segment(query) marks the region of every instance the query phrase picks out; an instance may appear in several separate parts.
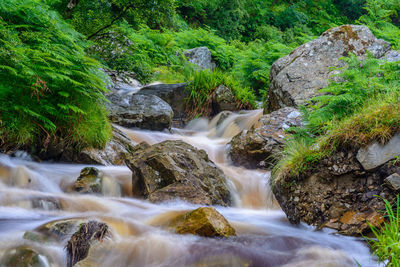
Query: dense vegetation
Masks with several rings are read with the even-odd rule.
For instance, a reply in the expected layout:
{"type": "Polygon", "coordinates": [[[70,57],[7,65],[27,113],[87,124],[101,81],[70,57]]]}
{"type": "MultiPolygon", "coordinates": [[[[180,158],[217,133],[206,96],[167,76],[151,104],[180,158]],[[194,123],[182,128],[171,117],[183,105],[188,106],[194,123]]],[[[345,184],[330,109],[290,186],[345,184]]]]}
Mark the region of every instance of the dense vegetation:
{"type": "MultiPolygon", "coordinates": [[[[256,100],[264,97],[269,85],[269,73],[272,63],[298,46],[316,37],[329,28],[348,23],[365,24],[379,37],[391,42],[394,48],[400,49],[400,0],[328,0],[324,1],[308,0],[128,0],[1,0],[0,6],[0,147],[5,150],[22,146],[31,150],[45,149],[50,142],[60,139],[68,145],[78,148],[86,146],[101,147],[110,139],[111,131],[104,106],[105,78],[101,68],[135,72],[137,79],[144,83],[159,80],[166,82],[189,82],[190,100],[194,108],[193,115],[207,113],[205,107],[210,101],[210,95],[220,83],[230,87],[239,100],[242,107],[256,107],[256,100]],[[181,51],[207,45],[218,67],[216,71],[199,71],[182,56],[181,51]]],[[[362,62],[350,55],[341,75],[343,82],[334,82],[323,91],[328,94],[314,99],[314,104],[303,109],[305,124],[304,128],[292,129],[296,133],[288,143],[274,172],[275,179],[287,174],[297,175],[340,147],[349,144],[360,146],[377,139],[383,142],[400,129],[400,95],[399,90],[400,63],[381,63],[370,57],[362,62]]]]}
{"type": "Polygon", "coordinates": [[[2,100],[0,104],[0,115],[1,122],[0,135],[4,146],[35,145],[46,147],[54,135],[63,137],[67,143],[83,146],[91,146],[100,147],[104,145],[110,136],[110,128],[102,101],[105,88],[102,81],[102,74],[99,63],[86,55],[85,51],[86,45],[81,34],[77,32],[59,16],[57,12],[50,10],[48,6],[34,0],[6,0],[0,2],[0,96],[2,100]]]}

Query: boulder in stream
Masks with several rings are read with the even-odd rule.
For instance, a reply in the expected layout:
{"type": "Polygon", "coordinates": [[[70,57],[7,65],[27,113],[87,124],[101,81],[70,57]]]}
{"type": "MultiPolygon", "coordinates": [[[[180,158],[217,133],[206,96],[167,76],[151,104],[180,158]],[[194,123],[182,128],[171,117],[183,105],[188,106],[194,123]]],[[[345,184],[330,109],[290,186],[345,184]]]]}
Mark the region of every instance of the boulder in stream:
{"type": "Polygon", "coordinates": [[[179,216],[172,221],[170,226],[175,229],[177,234],[190,234],[207,237],[224,237],[235,236],[235,230],[223,216],[213,207],[202,207],[187,213],[179,216]]]}
{"type": "Polygon", "coordinates": [[[391,47],[389,43],[381,39],[377,39],[367,27],[362,25],[344,25],[339,27],[333,28],[325,32],[317,39],[307,43],[297,48],[288,55],[275,61],[272,65],[269,78],[270,82],[265,109],[265,114],[287,106],[295,107],[306,104],[307,101],[320,94],[318,90],[328,86],[330,77],[334,74],[339,74],[338,70],[333,69],[332,67],[345,67],[345,62],[339,59],[353,53],[361,58],[365,57],[368,50],[371,54],[377,58],[384,58],[386,53],[391,53],[387,58],[392,60],[398,56],[392,53],[391,47]]]}
{"type": "Polygon", "coordinates": [[[106,104],[107,108],[109,111],[109,118],[112,122],[125,127],[161,131],[165,129],[170,129],[172,123],[172,119],[174,114],[172,108],[162,99],[155,95],[147,95],[139,94],[127,95],[113,94],[106,97],[112,102],[106,104]]]}
{"type": "Polygon", "coordinates": [[[73,234],[68,242],[66,247],[67,253],[67,267],[72,267],[78,262],[84,259],[88,256],[89,250],[92,244],[97,241],[102,242],[102,240],[110,236],[110,232],[107,224],[95,221],[89,221],[89,222],[81,224],[78,231],[73,234]]]}
{"type": "Polygon", "coordinates": [[[72,188],[72,190],[81,193],[95,193],[100,194],[102,191],[102,182],[103,176],[101,172],[97,168],[91,167],[87,167],[83,169],[82,169],[80,173],[80,175],[77,179],[72,188]]]}
{"type": "Polygon", "coordinates": [[[282,150],[284,141],[288,134],[284,131],[290,127],[299,126],[301,125],[301,115],[299,111],[291,107],[286,107],[266,115],[262,116],[259,121],[248,130],[243,131],[234,137],[229,144],[230,145],[229,154],[232,161],[235,165],[245,166],[247,168],[269,168],[273,160],[272,156],[277,154],[282,150]]]}
{"type": "Polygon", "coordinates": [[[136,147],[126,162],[127,165],[132,171],[133,195],[146,198],[153,202],[169,201],[178,198],[195,204],[218,205],[227,206],[231,204],[231,196],[228,188],[227,181],[223,173],[208,157],[204,150],[199,150],[188,144],[181,141],[166,141],[151,146],[145,143],[142,143],[136,147]]]}
{"type": "Polygon", "coordinates": [[[28,246],[22,246],[14,248],[8,250],[4,253],[0,262],[0,266],[5,267],[47,267],[52,266],[46,256],[42,255],[34,249],[28,246]]]}
{"type": "Polygon", "coordinates": [[[153,95],[157,96],[166,102],[170,105],[173,111],[173,117],[174,121],[181,121],[182,123],[186,123],[187,117],[186,110],[186,106],[187,98],[189,97],[189,93],[186,89],[186,83],[182,83],[178,84],[156,84],[144,86],[137,94],[149,95],[153,95]]]}

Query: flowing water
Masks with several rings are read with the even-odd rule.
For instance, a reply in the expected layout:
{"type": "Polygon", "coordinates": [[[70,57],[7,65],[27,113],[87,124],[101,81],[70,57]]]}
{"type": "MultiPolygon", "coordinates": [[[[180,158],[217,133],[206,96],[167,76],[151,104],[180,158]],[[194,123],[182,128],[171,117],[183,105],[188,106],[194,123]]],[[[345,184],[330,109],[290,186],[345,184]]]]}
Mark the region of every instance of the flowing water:
{"type": "Polygon", "coordinates": [[[66,261],[65,250],[66,241],[41,243],[23,238],[26,231],[31,231],[49,222],[74,218],[95,219],[103,221],[112,227],[112,238],[93,245],[87,259],[80,264],[83,266],[271,266],[378,266],[376,259],[371,255],[369,249],[361,239],[334,235],[326,231],[316,231],[311,227],[303,225],[291,225],[277,205],[269,188],[269,172],[258,170],[250,170],[231,166],[226,155],[226,147],[229,140],[243,129],[249,129],[262,114],[261,110],[232,114],[225,120],[219,115],[211,121],[200,119],[192,122],[184,129],[175,129],[170,133],[123,129],[136,142],[145,141],[152,144],[172,139],[179,139],[205,150],[211,159],[220,167],[231,182],[235,203],[234,207],[216,207],[227,219],[237,231],[237,236],[227,239],[213,239],[187,235],[178,235],[166,230],[162,225],[175,215],[198,207],[193,205],[179,201],[171,203],[155,204],[131,197],[131,172],[126,166],[96,166],[105,174],[103,196],[81,195],[69,192],[70,187],[79,175],[80,170],[88,165],[50,163],[36,163],[24,157],[14,158],[0,154],[0,257],[7,249],[27,244],[49,258],[48,266],[64,266],[66,261]]]}

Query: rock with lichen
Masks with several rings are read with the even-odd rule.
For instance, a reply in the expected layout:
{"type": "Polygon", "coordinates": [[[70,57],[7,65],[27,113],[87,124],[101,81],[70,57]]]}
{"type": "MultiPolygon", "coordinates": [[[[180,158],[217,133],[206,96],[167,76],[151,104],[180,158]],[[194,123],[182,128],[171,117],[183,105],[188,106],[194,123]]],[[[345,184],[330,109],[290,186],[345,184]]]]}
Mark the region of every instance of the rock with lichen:
{"type": "Polygon", "coordinates": [[[339,59],[352,53],[362,59],[365,57],[368,50],[375,58],[384,58],[386,54],[391,55],[387,57],[393,60],[397,56],[391,54],[391,45],[386,41],[376,38],[366,26],[358,25],[344,25],[339,27],[333,28],[323,33],[320,37],[297,48],[288,55],[275,61],[271,67],[270,76],[270,85],[265,106],[265,114],[287,106],[295,107],[306,104],[308,100],[320,94],[318,90],[327,86],[332,75],[340,73],[335,67],[345,67],[345,62],[339,59]]]}

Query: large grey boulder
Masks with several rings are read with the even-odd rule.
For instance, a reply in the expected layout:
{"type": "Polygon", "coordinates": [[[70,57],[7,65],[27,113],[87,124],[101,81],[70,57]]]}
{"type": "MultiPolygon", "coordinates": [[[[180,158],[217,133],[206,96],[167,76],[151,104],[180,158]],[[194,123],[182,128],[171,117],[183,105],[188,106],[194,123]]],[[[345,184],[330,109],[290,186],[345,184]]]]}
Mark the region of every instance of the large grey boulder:
{"type": "Polygon", "coordinates": [[[165,129],[170,129],[172,123],[173,113],[172,108],[163,100],[155,95],[141,95],[143,94],[123,95],[114,94],[107,97],[111,102],[106,105],[109,112],[109,118],[112,122],[122,126],[161,131],[165,129]]]}
{"type": "Polygon", "coordinates": [[[190,63],[197,65],[199,70],[203,70],[207,69],[211,70],[215,69],[216,65],[213,61],[212,56],[210,50],[206,47],[197,47],[199,48],[194,48],[183,52],[184,56],[187,58],[190,63]]]}
{"type": "Polygon", "coordinates": [[[273,155],[277,154],[282,150],[285,139],[287,136],[286,130],[290,127],[299,126],[301,125],[301,115],[299,111],[291,107],[286,107],[263,116],[260,119],[249,131],[243,131],[234,137],[230,143],[229,156],[234,164],[244,166],[248,168],[269,168],[273,160],[273,155]]]}
{"type": "Polygon", "coordinates": [[[388,161],[396,157],[400,156],[400,134],[396,134],[389,142],[383,145],[376,142],[372,143],[368,147],[359,149],[357,156],[357,160],[360,162],[364,169],[369,170],[373,169],[382,165],[388,161]]]}
{"type": "Polygon", "coordinates": [[[166,141],[151,146],[143,142],[135,148],[126,162],[127,166],[132,170],[132,176],[133,194],[138,197],[143,197],[153,202],[168,201],[179,198],[195,204],[216,205],[221,205],[226,206],[231,204],[231,196],[227,185],[227,181],[223,173],[208,157],[204,150],[199,150],[188,144],[181,141],[166,141]]]}
{"type": "MultiPolygon", "coordinates": [[[[299,105],[303,105],[312,98],[320,94],[318,91],[328,85],[331,75],[339,73],[331,67],[342,67],[346,64],[340,58],[353,53],[361,58],[365,57],[367,51],[371,52],[376,58],[382,58],[387,53],[391,51],[391,47],[389,43],[383,40],[376,38],[366,26],[356,25],[344,25],[339,27],[333,28],[325,32],[317,39],[307,43],[297,48],[288,55],[279,59],[272,65],[270,73],[270,84],[265,109],[265,114],[287,106],[297,107],[299,105]]],[[[393,59],[397,55],[390,55],[389,59],[393,59]]]]}
{"type": "Polygon", "coordinates": [[[186,111],[186,104],[189,94],[186,90],[186,83],[181,83],[179,84],[159,84],[149,85],[142,88],[138,93],[144,95],[153,95],[157,96],[166,102],[170,105],[174,113],[174,120],[186,121],[187,116],[186,111]]]}

